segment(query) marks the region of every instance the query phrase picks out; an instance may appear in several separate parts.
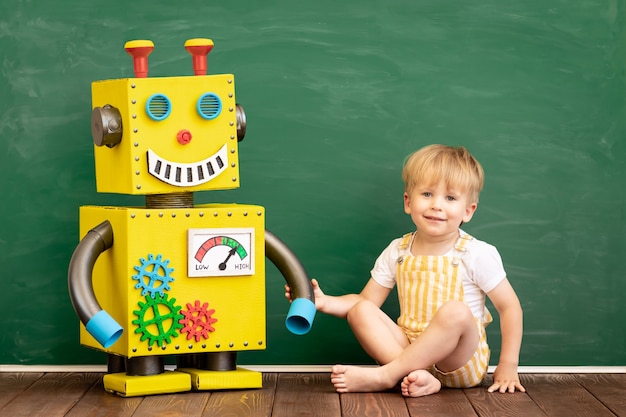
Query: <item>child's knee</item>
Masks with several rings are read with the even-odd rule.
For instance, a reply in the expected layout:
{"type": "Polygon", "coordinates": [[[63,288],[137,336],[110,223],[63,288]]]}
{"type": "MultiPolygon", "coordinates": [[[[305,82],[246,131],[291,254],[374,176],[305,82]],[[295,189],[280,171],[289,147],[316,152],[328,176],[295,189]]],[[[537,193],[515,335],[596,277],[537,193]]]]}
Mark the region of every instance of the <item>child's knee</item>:
{"type": "Polygon", "coordinates": [[[372,315],[378,307],[370,301],[366,300],[361,300],[351,307],[347,314],[346,318],[349,324],[353,325],[362,321],[365,320],[371,319],[372,315]]]}
{"type": "Polygon", "coordinates": [[[449,323],[465,324],[465,323],[473,325],[474,321],[474,317],[469,307],[461,301],[453,300],[447,302],[438,310],[437,315],[445,317],[445,321],[449,323]]]}

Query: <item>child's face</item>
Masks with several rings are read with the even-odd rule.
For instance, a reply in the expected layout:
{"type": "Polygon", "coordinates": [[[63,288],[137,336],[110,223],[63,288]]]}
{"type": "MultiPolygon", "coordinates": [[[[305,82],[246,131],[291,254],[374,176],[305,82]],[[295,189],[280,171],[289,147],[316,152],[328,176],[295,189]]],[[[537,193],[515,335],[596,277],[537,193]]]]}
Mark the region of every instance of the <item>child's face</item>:
{"type": "Polygon", "coordinates": [[[410,194],[404,193],[404,202],[405,212],[410,215],[418,230],[431,236],[443,236],[453,233],[457,233],[461,224],[470,221],[477,207],[476,202],[468,202],[468,192],[451,189],[443,182],[431,185],[416,184],[410,194]]]}

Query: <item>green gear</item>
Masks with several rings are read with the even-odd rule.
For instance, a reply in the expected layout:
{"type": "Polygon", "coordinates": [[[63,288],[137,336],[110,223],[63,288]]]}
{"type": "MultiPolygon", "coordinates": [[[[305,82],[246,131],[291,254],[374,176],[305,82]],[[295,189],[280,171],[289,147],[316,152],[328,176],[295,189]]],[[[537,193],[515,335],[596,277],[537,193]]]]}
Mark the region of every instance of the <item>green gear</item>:
{"type": "Polygon", "coordinates": [[[166,343],[171,343],[171,338],[178,336],[177,330],[184,326],[178,322],[185,317],[179,313],[181,306],[175,305],[176,299],[174,298],[168,300],[168,294],[161,295],[157,292],[154,297],[146,296],[145,303],[138,301],[139,309],[133,312],[138,318],[131,322],[136,325],[135,334],[142,334],[140,341],[148,340],[148,345],[151,346],[156,342],[160,348],[166,343]],[[156,327],[156,332],[150,330],[156,327]],[[162,311],[167,310],[167,312],[162,311]]]}

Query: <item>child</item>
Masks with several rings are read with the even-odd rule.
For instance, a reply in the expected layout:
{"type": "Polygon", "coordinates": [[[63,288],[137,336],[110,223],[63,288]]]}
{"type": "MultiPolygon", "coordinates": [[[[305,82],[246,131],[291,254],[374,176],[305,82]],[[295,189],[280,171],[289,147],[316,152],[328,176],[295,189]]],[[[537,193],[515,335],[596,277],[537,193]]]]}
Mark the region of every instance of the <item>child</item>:
{"type": "MultiPolygon", "coordinates": [[[[500,316],[502,340],[500,357],[489,392],[525,391],[518,378],[517,368],[522,336],[522,310],[516,294],[507,279],[500,256],[494,247],[471,236],[460,229],[461,225],[470,221],[477,207],[479,194],[483,185],[483,169],[476,159],[463,147],[430,145],[408,156],[402,174],[405,185],[404,209],[416,226],[416,231],[392,241],[375,262],[370,279],[360,293],[334,297],[324,294],[316,280],[312,280],[318,310],[347,320],[361,346],[381,366],[367,367],[336,365],[332,368],[331,381],[339,393],[380,391],[394,387],[401,379],[401,393],[406,396],[416,397],[436,393],[444,386],[462,388],[480,385],[487,372],[490,352],[486,340],[485,328],[493,319],[485,306],[485,294],[489,297],[500,316]],[[400,312],[397,324],[381,310],[381,306],[390,293],[394,285],[398,285],[400,312]]],[[[286,298],[291,299],[290,289],[286,286],[286,298]]]]}

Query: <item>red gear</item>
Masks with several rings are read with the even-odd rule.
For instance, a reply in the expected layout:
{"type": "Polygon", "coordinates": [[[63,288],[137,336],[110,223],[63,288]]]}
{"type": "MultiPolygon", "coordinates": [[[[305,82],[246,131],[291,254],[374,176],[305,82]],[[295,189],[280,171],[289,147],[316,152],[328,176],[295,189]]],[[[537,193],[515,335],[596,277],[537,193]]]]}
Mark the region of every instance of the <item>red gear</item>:
{"type": "Polygon", "coordinates": [[[196,300],[193,307],[190,302],[186,304],[187,310],[183,310],[179,311],[184,315],[184,318],[179,320],[179,323],[185,326],[181,329],[181,333],[187,333],[187,341],[195,337],[195,341],[198,342],[202,339],[200,338],[209,339],[209,332],[214,332],[215,328],[211,325],[219,320],[210,316],[216,311],[213,309],[208,310],[208,303],[206,302],[201,305],[199,300],[196,300]]]}

